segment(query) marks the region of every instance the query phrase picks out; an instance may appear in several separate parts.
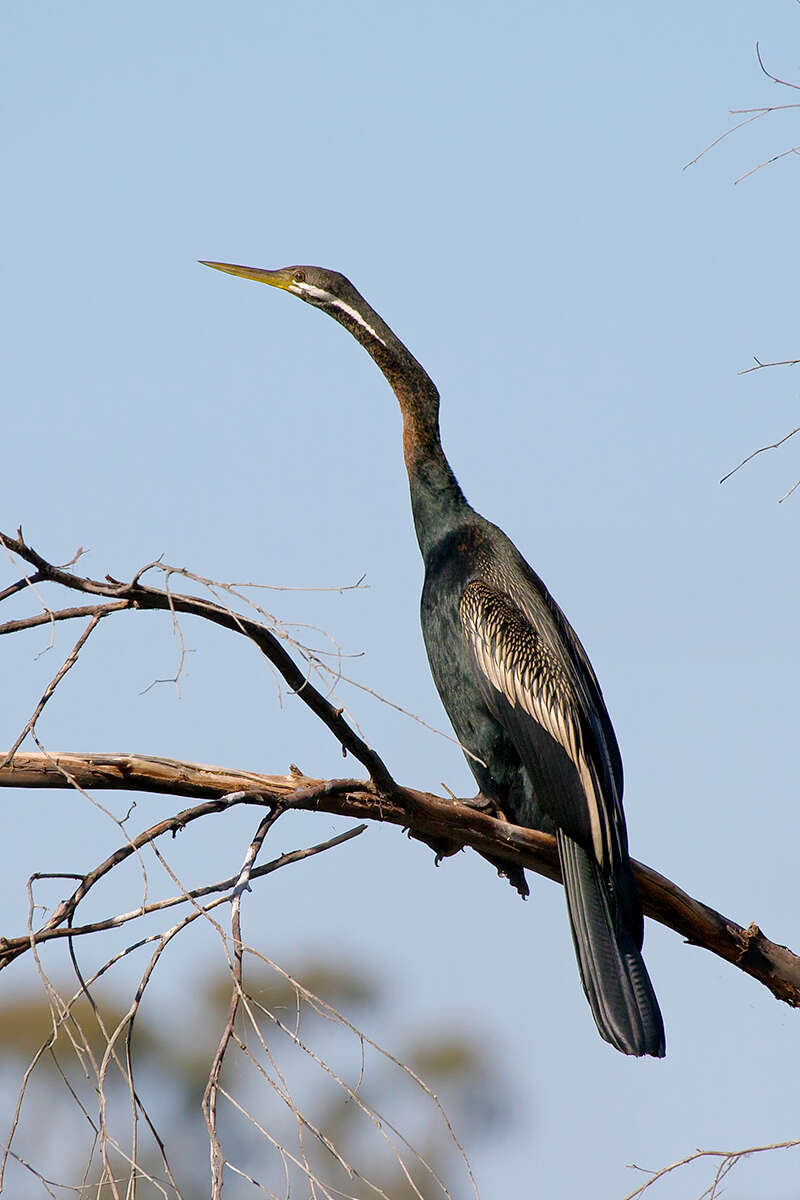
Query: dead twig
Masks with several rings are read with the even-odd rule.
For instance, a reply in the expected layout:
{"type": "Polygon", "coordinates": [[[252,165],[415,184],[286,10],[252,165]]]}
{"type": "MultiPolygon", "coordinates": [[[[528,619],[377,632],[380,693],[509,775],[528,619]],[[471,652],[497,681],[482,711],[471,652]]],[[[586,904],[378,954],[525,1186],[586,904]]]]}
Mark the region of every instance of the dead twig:
{"type": "Polygon", "coordinates": [[[248,889],[254,864],[267,833],[284,810],[280,805],[276,805],[261,821],[248,849],[238,878],[232,893],[232,910],[233,960],[231,997],[227,1021],[215,1053],[204,1093],[202,1105],[209,1135],[212,1177],[212,1198],[216,1200],[221,1196],[225,1158],[218,1138],[216,1112],[220,1076],[227,1049],[234,1034],[234,1028],[243,988],[242,962],[243,946],[241,935],[241,897],[244,890],[248,889]]]}
{"type": "MultiPolygon", "coordinates": [[[[264,798],[260,792],[236,790],[182,811],[148,828],[121,846],[84,876],[73,876],[81,881],[70,896],[59,904],[50,917],[39,930],[16,939],[0,938],[0,970],[30,946],[57,937],[74,937],[98,931],[91,926],[75,929],[72,923],[77,908],[91,890],[113,869],[146,846],[169,834],[174,836],[192,822],[241,804],[264,806],[264,798]]],[[[133,912],[95,922],[99,929],[115,927],[139,916],[194,898],[193,893],[184,893],[180,896],[152,904],[143,904],[133,912]]],[[[281,798],[282,807],[306,807],[313,803],[317,792],[306,787],[281,798]]],[[[320,790],[332,794],[339,790],[347,790],[355,783],[357,787],[364,787],[357,781],[343,780],[322,783],[320,790]]],[[[344,836],[322,844],[319,849],[295,853],[286,860],[295,861],[348,839],[344,836]]],[[[59,769],[60,756],[42,755],[50,762],[66,787],[70,775],[59,769]]],[[[220,889],[215,885],[197,890],[198,897],[220,889]]],[[[258,870],[258,876],[279,868],[277,864],[258,870]]],[[[33,881],[54,876],[36,872],[32,877],[33,881]]],[[[0,764],[0,777],[4,770],[0,764]]]]}
{"type": "MultiPolygon", "coordinates": [[[[342,711],[329,701],[300,670],[276,637],[260,623],[220,604],[190,595],[177,594],[135,582],[101,581],[75,575],[50,563],[22,539],[19,531],[18,538],[0,532],[0,543],[6,550],[32,565],[43,580],[59,584],[71,590],[103,596],[116,601],[124,601],[120,608],[159,610],[198,616],[247,637],[275,667],[292,690],[330,730],[346,752],[350,752],[367,770],[379,790],[386,795],[398,794],[397,785],[380,757],[352,728],[342,715],[342,711]]],[[[0,634],[14,631],[0,624],[0,634]]]]}
{"type": "Polygon", "coordinates": [[[740,462],[738,465],[724,475],[720,480],[720,485],[728,479],[747,463],[760,454],[768,450],[775,449],[779,447],[800,431],[800,426],[799,425],[774,443],[763,446],[754,451],[740,462]]]}
{"type": "Polygon", "coordinates": [[[800,359],[775,361],[767,362],[762,362],[755,358],[756,366],[739,371],[738,375],[743,375],[763,369],[777,366],[792,365],[796,365],[800,364],[800,359]]]}
{"type": "Polygon", "coordinates": [[[704,1159],[714,1159],[719,1160],[712,1182],[702,1193],[697,1200],[716,1200],[722,1180],[741,1160],[752,1155],[778,1150],[800,1147],[800,1139],[750,1147],[739,1150],[729,1151],[700,1149],[665,1167],[653,1171],[631,1164],[631,1170],[646,1171],[650,1177],[646,1182],[626,1196],[623,1200],[637,1200],[657,1182],[677,1170],[704,1159]]]}
{"type": "Polygon", "coordinates": [[[734,180],[734,186],[748,178],[763,168],[783,159],[791,155],[800,154],[800,145],[796,145],[786,150],[772,156],[756,165],[734,180]]]}
{"type": "Polygon", "coordinates": [[[769,71],[766,67],[763,60],[760,49],[760,44],[756,41],[756,53],[759,65],[764,75],[777,84],[787,87],[794,90],[800,90],[800,84],[790,82],[778,77],[769,71]]]}
{"type": "MultiPolygon", "coordinates": [[[[693,165],[721,142],[746,126],[774,112],[800,108],[800,104],[793,104],[762,106],[730,110],[730,115],[745,117],[731,128],[723,132],[712,141],[683,167],[684,170],[693,165]]],[[[764,167],[790,155],[800,152],[800,146],[795,146],[765,160],[734,180],[734,184],[738,184],[764,167]]],[[[778,77],[769,71],[765,66],[758,41],[756,47],[756,56],[761,72],[775,84],[795,90],[800,90],[800,85],[778,77]]]]}
{"type": "MultiPolygon", "coordinates": [[[[148,911],[189,900],[211,891],[225,889],[226,893],[205,904],[194,903],[193,910],[168,929],[127,946],[85,980],[73,956],[73,965],[81,987],[69,1000],[64,1002],[41,971],[53,1014],[52,1031],[27,1068],[19,1091],[11,1125],[0,1161],[0,1190],[8,1158],[22,1161],[11,1146],[19,1124],[23,1102],[31,1076],[45,1053],[53,1054],[53,1046],[61,1030],[70,1033],[71,1024],[75,1024],[74,1005],[80,998],[86,998],[105,1042],[105,1050],[101,1061],[94,1060],[89,1037],[76,1025],[78,1037],[70,1036],[73,1048],[85,1065],[83,1073],[95,1079],[100,1123],[95,1123],[82,1105],[63,1072],[59,1071],[64,1083],[92,1129],[103,1159],[103,1177],[114,1195],[120,1194],[107,1152],[112,1148],[128,1166],[130,1172],[127,1195],[134,1195],[136,1177],[147,1179],[165,1199],[168,1193],[138,1162],[136,1126],[139,1113],[144,1118],[156,1145],[174,1196],[179,1200],[181,1195],[168,1161],[165,1144],[134,1085],[132,1039],[134,1023],[146,988],[164,951],[174,938],[199,917],[207,917],[225,940],[222,928],[210,917],[213,909],[236,898],[251,880],[340,845],[362,833],[367,826],[362,825],[321,843],[282,854],[270,863],[255,869],[246,865],[254,860],[257,838],[251,845],[244,868],[235,878],[192,893],[184,891],[164,904],[148,905],[148,911]],[[108,1029],[92,997],[92,986],[110,967],[148,942],[156,945],[129,1008],[113,1029],[108,1029]],[[128,1154],[112,1134],[108,1123],[106,1097],[108,1071],[113,1062],[127,1083],[132,1103],[133,1125],[131,1149],[128,1154]],[[117,1042],[125,1035],[124,1063],[118,1054],[117,1042]]],[[[263,820],[259,830],[261,839],[278,814],[278,810],[263,820]]],[[[72,938],[82,931],[74,928],[59,929],[58,934],[72,938]]],[[[29,939],[35,954],[39,941],[29,923],[29,939]]],[[[122,922],[112,918],[107,927],[112,927],[122,922]]],[[[34,908],[33,897],[29,886],[31,914],[34,908]]],[[[145,915],[138,912],[127,916],[145,915]]]]}
{"type": "Polygon", "coordinates": [[[6,765],[13,757],[16,751],[29,733],[33,733],[38,719],[47,703],[51,698],[60,682],[77,661],[81,650],[101,620],[101,614],[96,613],[91,618],[87,626],[76,642],[66,659],[46,688],[30,718],[9,751],[0,763],[0,767],[6,765]]]}
{"type": "MultiPolygon", "coordinates": [[[[133,910],[77,926],[73,924],[39,930],[33,935],[37,944],[56,939],[73,939],[117,928],[132,921],[172,907],[221,892],[228,893],[236,883],[239,876],[233,876],[224,880],[185,891],[162,900],[144,904],[133,910]]],[[[335,847],[360,835],[368,828],[363,823],[316,845],[284,853],[272,861],[252,870],[250,880],[256,880],[293,863],[299,862],[335,847]]],[[[84,877],[74,874],[37,873],[31,877],[31,882],[53,878],[72,878],[84,881],[84,877]]],[[[6,948],[12,947],[12,942],[7,939],[0,945],[6,948]]],[[[2,965],[2,953],[0,953],[0,968],[2,965]]]]}

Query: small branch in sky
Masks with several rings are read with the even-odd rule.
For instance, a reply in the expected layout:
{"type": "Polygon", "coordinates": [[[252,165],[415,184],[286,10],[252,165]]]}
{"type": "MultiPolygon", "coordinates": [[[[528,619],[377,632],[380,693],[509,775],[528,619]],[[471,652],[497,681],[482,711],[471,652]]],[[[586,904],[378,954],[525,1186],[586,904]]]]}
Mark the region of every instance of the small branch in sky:
{"type": "Polygon", "coordinates": [[[774,443],[763,446],[754,451],[721,478],[720,483],[722,484],[734,474],[743,466],[758,455],[768,450],[779,448],[783,444],[800,431],[800,426],[799,425],[774,443]]]}
{"type": "Polygon", "coordinates": [[[800,84],[790,82],[782,79],[776,76],[769,71],[764,64],[760,49],[760,44],[756,41],[756,53],[759,65],[764,75],[777,84],[796,90],[800,90],[800,84]]]}
{"type": "Polygon", "coordinates": [[[791,155],[800,153],[800,144],[770,157],[749,170],[734,180],[734,185],[739,183],[748,178],[764,167],[769,165],[791,155]]]}
{"type": "MultiPolygon", "coordinates": [[[[769,112],[774,110],[770,108],[765,108],[754,110],[754,114],[739,122],[730,129],[725,131],[711,142],[692,159],[684,165],[682,169],[685,170],[694,165],[706,154],[717,145],[725,139],[740,129],[764,116],[769,112]]],[[[731,110],[732,113],[736,110],[731,110]]]]}
{"type": "Polygon", "coordinates": [[[760,370],[773,367],[787,365],[796,365],[800,364],[800,359],[774,361],[766,362],[762,362],[754,356],[755,366],[744,369],[738,372],[740,376],[760,370]]]}
{"type": "Polygon", "coordinates": [[[9,762],[27,735],[34,732],[37,721],[47,703],[51,698],[60,682],[68,672],[76,663],[81,650],[99,623],[103,612],[93,615],[62,665],[54,677],[47,686],[30,718],[7,754],[0,762],[0,767],[9,762]]]}
{"type": "MultiPolygon", "coordinates": [[[[724,140],[741,129],[771,113],[800,107],[800,103],[791,104],[763,106],[729,110],[731,116],[741,116],[745,118],[718,136],[684,166],[684,170],[695,164],[712,149],[724,140]]],[[[789,149],[768,158],[735,179],[733,184],[738,184],[766,166],[790,155],[800,152],[800,146],[794,146],[789,149]]],[[[800,90],[800,85],[780,78],[768,71],[764,63],[758,41],[756,47],[756,55],[760,69],[767,78],[779,85],[796,90],[800,90]]]]}

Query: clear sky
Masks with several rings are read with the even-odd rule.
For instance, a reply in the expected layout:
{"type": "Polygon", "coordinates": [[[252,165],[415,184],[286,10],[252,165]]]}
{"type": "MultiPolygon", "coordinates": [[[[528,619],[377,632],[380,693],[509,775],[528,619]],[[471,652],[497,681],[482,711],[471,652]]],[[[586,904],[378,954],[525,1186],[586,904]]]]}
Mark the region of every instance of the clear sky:
{"type": "MultiPolygon", "coordinates": [[[[347,671],[437,727],[446,727],[417,628],[421,565],[412,530],[395,401],[376,368],[341,328],[287,296],[198,267],[200,257],[269,266],[311,262],[345,271],[426,366],[442,391],[444,446],[470,502],[512,536],[576,625],[598,672],[623,751],[631,851],[728,915],[798,949],[797,637],[799,496],[776,503],[800,474],[796,444],[763,455],[720,488],[719,478],[749,452],[797,424],[798,381],[791,368],[737,376],[752,361],[797,357],[797,158],[789,158],[734,186],[746,170],[798,141],[792,112],[755,122],[685,172],[681,168],[731,123],[726,110],[793,99],[758,73],[755,40],[775,73],[797,79],[800,11],[795,3],[422,4],[295,3],[13,5],[1,17],[3,283],[2,520],[59,562],[86,546],[85,571],[124,578],[158,555],[207,576],[292,585],[349,584],[366,573],[369,590],[270,599],[281,616],[326,628],[355,658],[347,671]]],[[[798,1016],[740,973],[649,922],[645,952],[668,1027],[665,1063],[627,1061],[599,1040],[578,984],[560,888],[536,879],[527,905],[468,853],[434,870],[430,853],[395,832],[372,829],[356,843],[248,898],[247,938],[288,966],[304,951],[340,946],[393,979],[395,1026],[373,1031],[387,1045],[405,1020],[450,1018],[480,1040],[490,1035],[516,1101],[508,1136],[470,1147],[483,1196],[624,1196],[638,1181],[626,1164],[662,1165],[698,1146],[733,1147],[799,1136],[798,1016]]],[[[141,690],[174,670],[176,649],[163,616],[105,627],[41,723],[49,748],[160,754],[280,773],[294,760],[310,775],[341,775],[340,749],[292,697],[279,707],[272,678],[252,652],[193,625],[181,700],[169,687],[141,690]]],[[[73,797],[6,796],[1,858],[2,932],[25,925],[25,881],[33,869],[83,869],[101,855],[96,816],[73,797]]],[[[352,689],[343,694],[366,736],[404,783],[470,794],[468,769],[453,745],[352,689]]],[[[57,665],[41,634],[1,648],[0,743],[12,741],[57,665]]],[[[728,1182],[729,1200],[796,1198],[799,1159],[780,1155],[742,1167],[728,1182]]],[[[197,880],[237,870],[253,821],[219,821],[194,847],[197,880]]],[[[286,824],[280,848],[322,837],[346,824],[325,817],[286,824]]],[[[148,819],[174,807],[156,798],[141,802],[148,819]]],[[[695,1195],[678,1179],[655,1197],[695,1195]]]]}

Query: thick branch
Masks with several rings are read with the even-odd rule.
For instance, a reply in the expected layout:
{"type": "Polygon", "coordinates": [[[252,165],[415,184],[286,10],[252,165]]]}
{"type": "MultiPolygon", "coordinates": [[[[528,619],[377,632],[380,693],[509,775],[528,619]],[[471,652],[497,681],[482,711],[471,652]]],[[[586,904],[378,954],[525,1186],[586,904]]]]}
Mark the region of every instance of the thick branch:
{"type": "MultiPolygon", "coordinates": [[[[396,796],[384,796],[369,782],[311,779],[295,769],[288,775],[266,775],[146,756],[107,754],[34,754],[17,752],[13,762],[0,768],[0,787],[66,788],[69,778],[83,788],[117,789],[168,794],[213,801],[236,792],[261,796],[263,803],[288,802],[294,807],[369,820],[384,821],[408,828],[412,836],[454,848],[463,846],[561,882],[555,841],[549,835],[505,823],[457,802],[410,789],[400,789],[396,796]]],[[[754,923],[745,928],[696,899],[650,867],[633,862],[646,914],[686,938],[738,967],[768,988],[777,998],[800,1008],[800,959],[789,950],[768,940],[754,923]]],[[[8,960],[21,951],[11,942],[0,940],[0,959],[8,960]]],[[[29,938],[22,938],[22,950],[29,945],[29,938]]],[[[180,823],[180,815],[164,825],[180,823]]]]}

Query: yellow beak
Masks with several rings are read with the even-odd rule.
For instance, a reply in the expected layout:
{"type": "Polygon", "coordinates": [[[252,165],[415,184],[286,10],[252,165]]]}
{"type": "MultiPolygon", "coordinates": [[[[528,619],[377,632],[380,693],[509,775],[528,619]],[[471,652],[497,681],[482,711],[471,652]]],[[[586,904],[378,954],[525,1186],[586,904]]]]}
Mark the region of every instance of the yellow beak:
{"type": "Polygon", "coordinates": [[[289,289],[292,278],[292,272],[288,269],[268,270],[213,261],[200,260],[201,264],[227,273],[271,285],[285,290],[289,289]]]}

